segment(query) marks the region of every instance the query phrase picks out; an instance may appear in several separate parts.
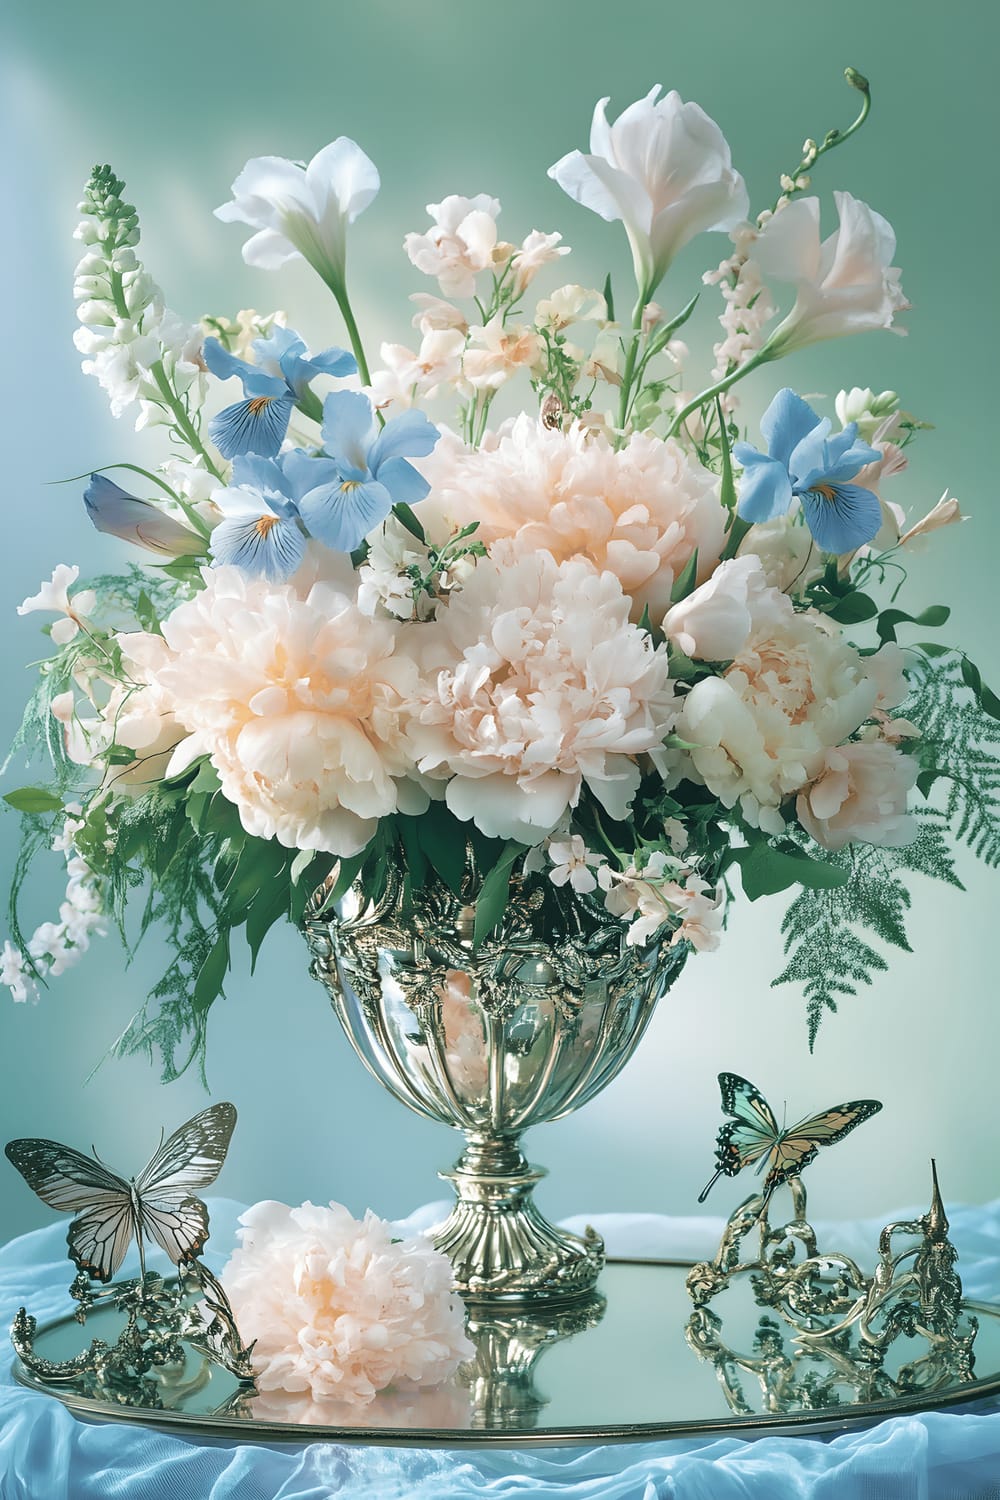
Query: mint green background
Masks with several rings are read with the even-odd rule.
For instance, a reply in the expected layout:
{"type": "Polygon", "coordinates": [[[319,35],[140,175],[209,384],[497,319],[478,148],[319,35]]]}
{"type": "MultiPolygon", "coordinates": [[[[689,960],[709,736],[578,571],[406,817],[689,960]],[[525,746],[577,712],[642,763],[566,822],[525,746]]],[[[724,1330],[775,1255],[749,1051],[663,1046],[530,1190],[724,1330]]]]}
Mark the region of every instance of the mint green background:
{"type": "MultiPolygon", "coordinates": [[[[950,485],[973,520],[936,538],[912,567],[910,607],[945,600],[955,611],[947,630],[997,682],[993,369],[996,356],[996,10],[978,0],[843,1],[827,10],[779,0],[694,6],[669,3],[478,3],[302,0],[290,7],[176,0],[168,7],[21,1],[7,11],[0,68],[5,169],[0,281],[6,338],[0,598],[6,611],[0,730],[8,739],[31,680],[22,667],[44,651],[37,618],[18,619],[13,608],[60,561],[80,563],[84,575],[115,560],[84,517],[79,484],[47,489],[47,483],[120,458],[152,462],[156,442],[111,418],[99,387],[82,377],[71,341],[74,204],[94,160],[111,160],[140,210],[146,263],[184,314],[282,306],[316,347],[340,337],[335,307],[302,266],[279,274],[249,271],[240,260],[241,232],[211,217],[246,157],[267,152],[305,158],[341,132],[354,136],[381,168],[384,190],[351,239],[352,286],[367,344],[410,339],[408,292],[433,289],[401,255],[403,232],[424,226],[423,205],[450,192],[497,194],[506,238],[558,227],[576,251],[559,278],[600,285],[609,266],[627,305],[625,236],[569,202],[544,173],[554,159],[586,141],[594,100],[610,93],[615,112],[658,81],[698,101],[723,127],[758,208],[773,197],[776,173],[795,165],[802,139],[853,119],[854,97],[839,79],[848,62],[871,76],[876,104],[867,129],[819,168],[816,191],[847,187],[895,225],[911,312],[907,340],[878,333],[819,347],[762,376],[743,398],[751,425],[779,384],[829,396],[851,384],[898,388],[908,409],[936,423],[893,493],[917,517],[950,485]]],[[[581,1114],[535,1133],[532,1152],[553,1171],[540,1196],[550,1213],[616,1209],[695,1211],[719,1122],[716,1071],[744,1071],[792,1118],[846,1097],[880,1096],[886,1111],[810,1172],[817,1214],[865,1214],[926,1200],[929,1155],[936,1154],[948,1199],[985,1200],[1000,1192],[994,1129],[999,1026],[992,954],[997,881],[961,854],[968,893],[914,885],[913,956],[894,955],[890,974],[825,1022],[814,1056],[808,1053],[799,996],[767,987],[780,962],[781,900],[737,904],[723,949],[692,961],[624,1076],[581,1114]]],[[[439,1193],[434,1171],[454,1157],[458,1138],[405,1112],[361,1072],[307,972],[302,942],[288,929],[271,940],[254,979],[240,969],[211,1019],[209,1054],[210,1097],[234,1099],[242,1118],[220,1186],[233,1197],[329,1198],[398,1215],[439,1193]]],[[[160,972],[162,953],[150,942],[127,970],[118,942],[108,938],[31,1008],[0,999],[0,1140],[31,1133],[88,1144],[121,1169],[137,1170],[159,1137],[207,1102],[194,1075],[164,1090],[141,1058],[93,1068],[160,972]]],[[[711,235],[687,251],[660,296],[669,308],[682,306],[728,242],[711,235]]],[[[0,1160],[0,1229],[5,1237],[51,1217],[0,1160]]],[[[43,921],[61,897],[55,857],[30,893],[30,916],[43,921]]],[[[719,305],[709,290],[689,334],[703,372],[719,305]]],[[[0,822],[5,875],[15,858],[16,819],[0,822]]],[[[724,1214],[745,1190],[741,1182],[716,1189],[714,1209],[724,1214]]]]}

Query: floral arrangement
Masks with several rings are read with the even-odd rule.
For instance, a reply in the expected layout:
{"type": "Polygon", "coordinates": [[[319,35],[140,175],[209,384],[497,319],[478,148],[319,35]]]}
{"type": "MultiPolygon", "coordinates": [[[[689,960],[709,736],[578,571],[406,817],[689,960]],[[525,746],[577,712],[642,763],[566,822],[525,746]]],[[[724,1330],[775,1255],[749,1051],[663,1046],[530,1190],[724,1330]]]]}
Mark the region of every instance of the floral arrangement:
{"type": "Polygon", "coordinates": [[[716,947],[737,875],[748,898],[790,889],[785,979],[804,985],[812,1036],[824,1011],[886,964],[875,940],[906,946],[907,877],[916,872],[955,883],[951,837],[998,863],[998,702],[966,654],[937,640],[947,607],[898,605],[912,547],[962,515],[948,494],[914,521],[890,497],[923,427],[890,391],[844,390],[824,413],[778,381],[758,433],[741,423],[737,387],[812,342],[898,327],[905,302],[890,223],[845,191],[828,204],[810,190],[825,156],[857,133],[871,106],[867,80],[847,70],[861,107],[853,125],[808,142],[772,206],[754,214],[721,130],[697,105],[655,88],[612,121],[599,103],[587,152],[570,151],[548,173],[574,202],[625,229],[635,266],[635,310],[623,317],[611,276],[601,290],[568,282],[536,295],[571,253],[558,231],[501,239],[496,198],[445,196],[403,246],[420,284],[408,344],[385,343],[372,371],[347,291],[347,247],[380,188],[376,166],[344,136],[303,164],[271,156],[247,162],[218,218],[250,227],[243,259],[268,271],[304,258],[336,299],[349,347],[313,350],[280,312],[212,316],[190,325],[171,313],[138,255],[138,218],[110,167],[95,168],[81,207],[77,345],[118,415],[133,414],[167,456],[93,475],[82,496],[95,527],[138,548],[147,562],[80,584],[78,568],[61,564],[19,612],[46,612],[54,654],[44,661],[14,751],[48,750],[52,777],[6,795],[25,823],[2,978],[21,1001],[75,960],[139,893],[142,929],[163,925],[175,957],[120,1045],[161,1050],[169,1077],[202,1051],[208,1010],[225,983],[234,931],[243,930],[253,958],[278,919],[300,920],[308,896],[327,875],[378,896],[393,865],[415,890],[434,877],[456,889],[476,869],[476,941],[501,923],[512,879],[543,883],[556,900],[605,909],[629,942],[716,947]],[[57,920],[22,934],[15,897],[33,854],[48,845],[66,856],[70,884],[57,920]],[[683,306],[660,290],[680,247],[707,234],[728,234],[728,251],[683,306]],[[679,335],[701,295],[722,295],[714,368],[702,378],[679,335]],[[519,390],[527,408],[498,421],[499,405],[519,390]]]}
{"type": "Polygon", "coordinates": [[[315,1403],[366,1406],[384,1389],[399,1393],[441,1384],[475,1353],[465,1333],[465,1305],[452,1291],[452,1263],[422,1235],[400,1239],[391,1225],[370,1212],[359,1222],[341,1204],[289,1206],[265,1200],[241,1215],[240,1243],[223,1272],[223,1281],[241,1329],[253,1344],[254,1384],[274,1415],[283,1420],[307,1420],[315,1403]],[[288,1417],[289,1397],[293,1411],[302,1402],[306,1409],[288,1417]]]}

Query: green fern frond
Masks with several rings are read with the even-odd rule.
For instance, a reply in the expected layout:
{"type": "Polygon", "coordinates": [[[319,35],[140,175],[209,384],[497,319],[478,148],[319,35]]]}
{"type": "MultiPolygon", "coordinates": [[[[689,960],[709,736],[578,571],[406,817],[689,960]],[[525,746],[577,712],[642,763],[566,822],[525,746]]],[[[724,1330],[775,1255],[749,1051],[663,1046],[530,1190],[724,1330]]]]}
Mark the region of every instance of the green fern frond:
{"type": "Polygon", "coordinates": [[[804,987],[809,1040],[812,1049],[825,1011],[836,1012],[840,997],[857,994],[858,984],[871,984],[873,974],[887,970],[887,962],[868,938],[911,952],[905,921],[912,899],[902,876],[916,872],[961,888],[948,840],[945,816],[935,809],[919,814],[919,832],[914,842],[898,850],[857,844],[834,853],[823,851],[823,858],[849,871],[849,883],[832,889],[804,890],[788,907],[782,926],[788,963],[772,984],[796,982],[804,987]]]}
{"type": "Polygon", "coordinates": [[[941,809],[955,836],[991,868],[1000,865],[1000,722],[985,710],[967,678],[978,675],[960,655],[929,659],[922,657],[908,670],[914,691],[900,711],[921,731],[913,749],[921,766],[920,788],[928,795],[940,782],[946,788],[941,809]]]}

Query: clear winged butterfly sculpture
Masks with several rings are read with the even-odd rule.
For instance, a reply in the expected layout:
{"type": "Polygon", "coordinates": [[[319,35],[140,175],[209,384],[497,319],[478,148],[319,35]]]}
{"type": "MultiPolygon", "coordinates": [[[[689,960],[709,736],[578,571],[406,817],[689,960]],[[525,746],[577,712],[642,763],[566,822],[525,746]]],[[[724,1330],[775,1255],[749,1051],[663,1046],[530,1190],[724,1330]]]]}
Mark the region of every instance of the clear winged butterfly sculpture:
{"type": "Polygon", "coordinates": [[[199,1258],[209,1236],[209,1211],[196,1193],[212,1184],[223,1166],[238,1115],[232,1103],[218,1103],[199,1113],[166,1138],[139,1174],[126,1180],[97,1157],[45,1138],[22,1138],[7,1143],[6,1155],[30,1187],[50,1207],[75,1214],[67,1230],[69,1253],[79,1272],[70,1290],[78,1304],[77,1320],[84,1322],[88,1311],[111,1298],[127,1315],[127,1327],[111,1350],[99,1339],[72,1361],[52,1362],[34,1354],[35,1320],[22,1308],[16,1316],[11,1338],[24,1365],[40,1379],[62,1383],[85,1380],[118,1393],[135,1384],[149,1394],[148,1370],[184,1360],[184,1341],[245,1380],[251,1378],[250,1349],[242,1343],[224,1288],[199,1258]],[[92,1282],[110,1283],[120,1269],[134,1240],[141,1270],[138,1279],[95,1292],[92,1282]],[[158,1244],[178,1271],[175,1284],[146,1269],[146,1247],[158,1244]],[[193,1292],[202,1299],[198,1307],[187,1306],[193,1292]]]}

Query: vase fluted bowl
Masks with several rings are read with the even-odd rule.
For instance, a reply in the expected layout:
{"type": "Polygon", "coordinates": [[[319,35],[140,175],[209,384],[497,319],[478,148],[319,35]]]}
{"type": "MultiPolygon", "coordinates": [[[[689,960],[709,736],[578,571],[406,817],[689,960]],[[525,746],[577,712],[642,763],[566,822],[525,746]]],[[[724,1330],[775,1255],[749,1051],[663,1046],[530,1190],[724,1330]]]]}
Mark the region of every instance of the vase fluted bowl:
{"type": "Polygon", "coordinates": [[[684,964],[685,945],[627,946],[624,925],[604,911],[599,900],[541,883],[514,883],[510,903],[498,928],[477,947],[474,942],[474,882],[469,878],[460,897],[435,878],[413,893],[400,870],[391,870],[384,892],[374,901],[354,886],[335,904],[330,880],[313,895],[303,918],[315,976],[324,983],[347,1036],[364,1065],[395,1097],[418,1113],[464,1131],[467,1147],[449,1177],[459,1200],[433,1238],[452,1259],[457,1289],[471,1302],[536,1302],[588,1295],[603,1265],[603,1243],[592,1230],[582,1238],[558,1229],[543,1217],[531,1193],[544,1171],[528,1164],[519,1145],[522,1131],[580,1108],[613,1079],[631,1056],[659,999],[684,964]]]}

